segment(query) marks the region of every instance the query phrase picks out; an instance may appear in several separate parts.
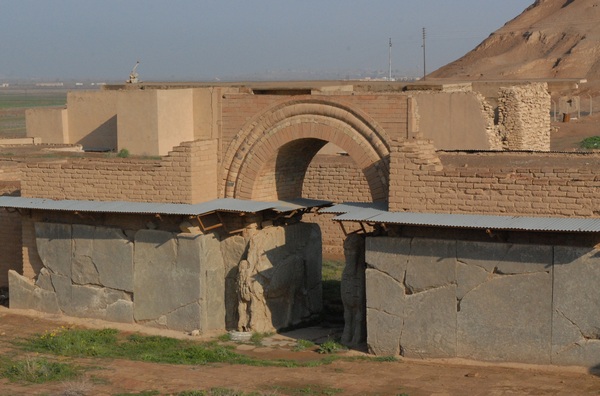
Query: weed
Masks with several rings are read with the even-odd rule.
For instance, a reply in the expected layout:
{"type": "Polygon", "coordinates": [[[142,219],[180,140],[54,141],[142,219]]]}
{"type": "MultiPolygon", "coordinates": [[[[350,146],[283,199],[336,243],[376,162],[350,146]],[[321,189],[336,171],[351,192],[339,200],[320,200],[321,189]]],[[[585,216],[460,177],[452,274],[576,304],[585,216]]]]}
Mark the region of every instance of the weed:
{"type": "Polygon", "coordinates": [[[295,351],[303,351],[307,349],[309,349],[315,346],[315,343],[311,341],[302,339],[298,339],[297,342],[296,346],[292,349],[295,351]]]}
{"type": "Polygon", "coordinates": [[[60,394],[60,396],[84,396],[92,393],[93,388],[93,384],[88,381],[84,376],[78,380],[72,381],[68,381],[63,383],[64,390],[60,394]]]}
{"type": "Polygon", "coordinates": [[[251,343],[257,346],[262,346],[262,343],[265,338],[270,336],[274,334],[272,333],[264,333],[257,332],[253,333],[250,339],[251,343]]]}
{"type": "Polygon", "coordinates": [[[342,389],[327,387],[317,386],[313,385],[309,385],[301,388],[293,388],[285,386],[274,386],[273,388],[277,393],[281,392],[286,395],[291,395],[298,396],[302,395],[325,396],[332,396],[343,392],[342,389]]]}
{"type": "Polygon", "coordinates": [[[334,340],[330,339],[328,339],[328,340],[321,344],[317,350],[318,353],[323,354],[330,354],[345,350],[346,349],[345,347],[334,340]]]}
{"type": "Polygon", "coordinates": [[[390,355],[386,356],[380,356],[371,358],[372,361],[379,362],[396,362],[398,361],[397,357],[390,355]]]}
{"type": "Polygon", "coordinates": [[[589,137],[585,139],[580,142],[580,147],[584,149],[600,149],[600,136],[592,136],[594,137],[589,137]]]}
{"type": "Polygon", "coordinates": [[[227,342],[232,341],[232,338],[230,333],[226,333],[221,335],[217,338],[220,342],[227,342]]]}
{"type": "Polygon", "coordinates": [[[0,377],[4,377],[13,382],[20,382],[43,383],[51,381],[61,381],[74,378],[80,374],[79,368],[71,364],[51,361],[45,358],[33,357],[28,357],[24,360],[16,361],[4,360],[0,367],[0,377]]]}
{"type": "Polygon", "coordinates": [[[130,155],[130,153],[128,149],[124,148],[117,153],[117,157],[122,158],[128,158],[130,155]]]}

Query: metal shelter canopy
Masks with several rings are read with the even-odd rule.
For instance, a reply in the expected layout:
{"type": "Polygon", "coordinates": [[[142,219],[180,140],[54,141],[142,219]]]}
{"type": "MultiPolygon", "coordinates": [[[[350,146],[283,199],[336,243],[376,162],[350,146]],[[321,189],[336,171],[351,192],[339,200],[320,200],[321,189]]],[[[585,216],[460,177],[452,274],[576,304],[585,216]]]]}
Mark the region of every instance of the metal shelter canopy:
{"type": "Polygon", "coordinates": [[[404,212],[388,212],[387,208],[383,209],[382,203],[374,203],[370,205],[362,203],[344,203],[319,210],[319,213],[329,213],[338,214],[333,220],[341,222],[345,221],[367,223],[378,223],[419,226],[457,228],[526,231],[571,232],[600,232],[600,218],[567,218],[545,217],[510,216],[467,214],[424,213],[404,212]]]}
{"type": "Polygon", "coordinates": [[[302,198],[286,201],[267,202],[244,200],[230,198],[218,199],[206,202],[195,204],[153,203],[137,202],[113,201],[58,200],[39,198],[0,196],[0,208],[15,209],[26,209],[83,212],[110,213],[152,214],[197,216],[214,212],[255,213],[267,210],[272,210],[280,213],[284,213],[307,209],[323,207],[331,205],[331,201],[315,200],[302,198]]]}

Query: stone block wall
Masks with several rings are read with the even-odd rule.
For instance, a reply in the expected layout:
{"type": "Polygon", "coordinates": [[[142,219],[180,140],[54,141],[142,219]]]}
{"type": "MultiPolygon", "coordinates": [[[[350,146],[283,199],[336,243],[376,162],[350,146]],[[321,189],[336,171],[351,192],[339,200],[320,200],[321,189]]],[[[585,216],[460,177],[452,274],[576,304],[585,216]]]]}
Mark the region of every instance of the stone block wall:
{"type": "Polygon", "coordinates": [[[188,331],[197,330],[204,332],[229,329],[273,331],[314,319],[321,310],[321,236],[318,226],[304,223],[259,228],[260,220],[243,235],[230,235],[226,233],[193,234],[174,231],[184,218],[167,216],[160,220],[164,229],[124,228],[136,223],[134,215],[96,215],[96,220],[85,217],[77,224],[77,214],[46,212],[35,212],[23,218],[23,258],[26,263],[22,271],[9,271],[10,308],[33,309],[41,311],[127,323],[140,323],[148,326],[188,331]],[[46,219],[62,219],[62,222],[47,222],[46,219]]]}
{"type": "Polygon", "coordinates": [[[402,142],[392,149],[390,171],[390,194],[389,203],[390,211],[406,211],[440,213],[467,213],[536,216],[556,216],[599,217],[600,197],[597,192],[600,185],[599,156],[595,154],[570,156],[567,162],[564,156],[559,154],[527,153],[480,153],[472,155],[466,154],[437,153],[430,142],[422,140],[402,142]]]}
{"type": "Polygon", "coordinates": [[[366,252],[366,291],[368,344],[371,351],[379,355],[401,355],[409,357],[455,357],[479,360],[564,365],[596,366],[600,361],[600,321],[596,313],[600,307],[600,293],[597,284],[600,274],[600,255],[597,249],[590,247],[538,245],[413,238],[367,237],[366,252]]]}
{"type": "Polygon", "coordinates": [[[83,159],[46,162],[28,163],[23,174],[21,196],[55,199],[99,200],[104,201],[119,200],[141,202],[197,203],[217,198],[217,140],[205,140],[184,143],[173,150],[169,155],[158,160],[121,159],[117,158],[105,159],[83,159]]]}

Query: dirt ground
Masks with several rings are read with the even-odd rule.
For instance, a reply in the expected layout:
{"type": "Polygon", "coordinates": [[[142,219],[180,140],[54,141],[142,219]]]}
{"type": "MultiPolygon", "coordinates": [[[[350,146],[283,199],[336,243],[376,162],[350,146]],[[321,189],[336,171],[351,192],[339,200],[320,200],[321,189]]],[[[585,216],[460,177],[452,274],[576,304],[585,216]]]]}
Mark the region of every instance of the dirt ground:
{"type": "MultiPolygon", "coordinates": [[[[87,368],[83,378],[73,382],[37,384],[12,383],[5,379],[0,380],[0,395],[69,395],[68,390],[83,389],[86,395],[111,395],[127,392],[158,391],[162,395],[217,387],[235,390],[252,391],[267,395],[305,394],[384,395],[590,395],[600,395],[600,378],[583,368],[481,363],[461,360],[414,360],[400,359],[396,362],[358,361],[343,360],[313,368],[271,368],[230,365],[185,366],[107,359],[77,359],[76,363],[87,368]]],[[[109,323],[96,320],[70,318],[0,307],[0,353],[25,358],[25,353],[18,351],[11,342],[21,337],[54,329],[64,325],[98,328],[111,327],[130,332],[143,331],[141,326],[109,323]]],[[[237,347],[239,352],[262,358],[281,358],[305,361],[320,359],[324,356],[312,351],[294,352],[292,348],[298,338],[308,339],[326,336],[327,329],[313,328],[273,336],[264,340],[262,348],[241,343],[237,347]]],[[[184,338],[189,336],[177,332],[146,329],[150,333],[184,338]]],[[[366,355],[360,351],[342,352],[347,357],[366,355]]]]}

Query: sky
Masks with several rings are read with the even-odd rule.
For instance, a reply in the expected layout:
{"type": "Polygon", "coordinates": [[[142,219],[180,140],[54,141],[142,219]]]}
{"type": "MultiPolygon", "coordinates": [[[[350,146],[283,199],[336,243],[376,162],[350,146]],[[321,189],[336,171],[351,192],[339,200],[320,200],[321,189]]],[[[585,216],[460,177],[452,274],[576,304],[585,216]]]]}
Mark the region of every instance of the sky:
{"type": "Polygon", "coordinates": [[[383,71],[387,77],[389,65],[389,39],[392,39],[391,59],[394,77],[423,75],[422,29],[426,28],[426,71],[430,72],[464,55],[502,25],[518,15],[535,1],[528,0],[195,0],[0,0],[0,79],[101,79],[126,80],[136,61],[140,61],[137,71],[143,81],[206,81],[248,79],[280,79],[289,76],[350,76],[359,71],[383,71]]]}

